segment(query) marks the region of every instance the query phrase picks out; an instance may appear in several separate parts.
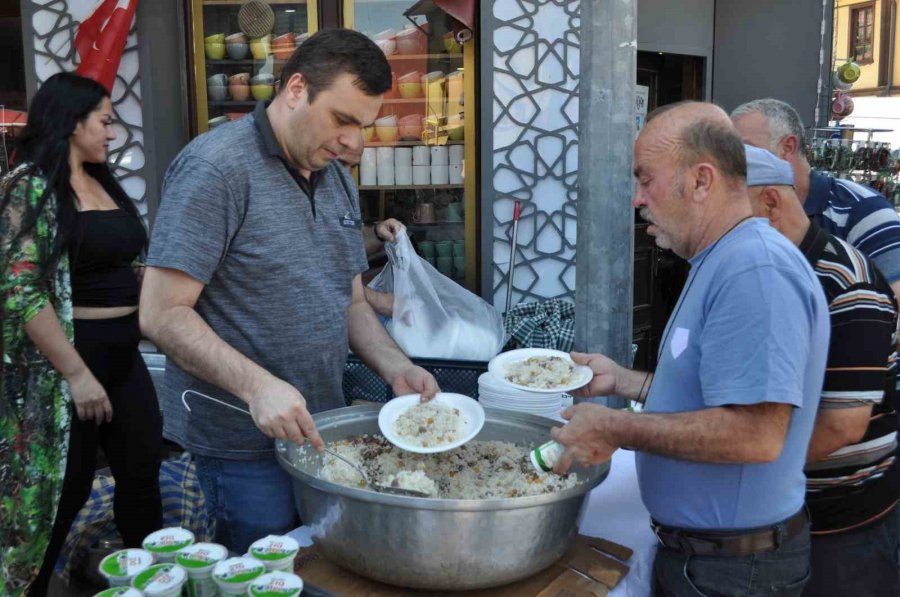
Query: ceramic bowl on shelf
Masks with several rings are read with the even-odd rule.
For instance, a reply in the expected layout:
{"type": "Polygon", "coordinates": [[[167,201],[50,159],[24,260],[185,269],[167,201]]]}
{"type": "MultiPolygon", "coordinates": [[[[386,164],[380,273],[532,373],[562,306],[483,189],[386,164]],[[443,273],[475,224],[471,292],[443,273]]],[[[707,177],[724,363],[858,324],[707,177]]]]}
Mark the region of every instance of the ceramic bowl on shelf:
{"type": "Polygon", "coordinates": [[[270,99],[274,96],[274,84],[254,84],[250,86],[253,97],[258,101],[266,101],[270,99]]]}
{"type": "Polygon", "coordinates": [[[458,118],[455,119],[451,117],[448,121],[446,129],[450,141],[460,141],[464,140],[465,134],[464,122],[458,118]]]}
{"type": "Polygon", "coordinates": [[[412,115],[406,116],[398,120],[398,131],[400,139],[405,140],[421,140],[422,136],[423,124],[422,125],[423,116],[416,114],[412,115]]]}
{"type": "Polygon", "coordinates": [[[228,92],[233,100],[243,102],[249,99],[251,92],[250,85],[243,83],[230,83],[228,87],[228,92]]]}
{"type": "Polygon", "coordinates": [[[271,35],[267,35],[259,38],[255,38],[250,41],[250,51],[254,59],[263,60],[267,58],[271,53],[271,35]]]}
{"type": "Polygon", "coordinates": [[[226,51],[226,44],[223,42],[207,42],[204,44],[206,57],[212,60],[220,60],[224,58],[226,51]]]}
{"type": "Polygon", "coordinates": [[[246,72],[241,72],[243,73],[238,73],[231,76],[228,79],[229,84],[242,84],[247,85],[250,81],[250,74],[246,72]]]}
{"type": "Polygon", "coordinates": [[[271,45],[272,52],[278,60],[288,60],[296,48],[296,41],[295,34],[291,32],[279,36],[273,39],[271,45]]]}
{"type": "Polygon", "coordinates": [[[217,102],[224,101],[228,99],[228,88],[224,86],[212,85],[207,87],[208,100],[217,102]]]}
{"type": "Polygon", "coordinates": [[[425,54],[427,50],[427,38],[418,28],[410,27],[398,33],[395,37],[397,53],[401,55],[425,54]]]}
{"type": "Polygon", "coordinates": [[[227,53],[230,58],[234,60],[243,60],[249,55],[249,44],[236,42],[227,42],[226,47],[227,53]]]}
{"type": "Polygon", "coordinates": [[[368,126],[361,129],[362,138],[364,143],[369,143],[373,141],[375,137],[375,126],[368,126]]]}
{"type": "Polygon", "coordinates": [[[228,84],[228,77],[224,74],[219,73],[219,74],[212,75],[207,78],[207,86],[218,86],[223,87],[228,84]]]}
{"type": "Polygon", "coordinates": [[[392,143],[398,140],[399,134],[399,128],[395,125],[375,125],[375,131],[379,140],[380,141],[386,143],[392,143]]]}
{"type": "Polygon", "coordinates": [[[224,33],[217,33],[205,37],[204,40],[205,43],[225,43],[226,38],[224,33]]]}
{"type": "Polygon", "coordinates": [[[398,78],[398,83],[399,93],[402,98],[409,99],[422,97],[423,93],[422,82],[422,75],[420,71],[412,71],[398,78]]]}
{"type": "Polygon", "coordinates": [[[392,39],[387,39],[385,40],[375,40],[376,45],[381,49],[386,56],[393,55],[396,51],[396,42],[392,39]]]}
{"type": "Polygon", "coordinates": [[[236,32],[238,33],[233,33],[227,36],[224,41],[227,43],[238,43],[249,44],[249,39],[243,32],[236,32]]]}

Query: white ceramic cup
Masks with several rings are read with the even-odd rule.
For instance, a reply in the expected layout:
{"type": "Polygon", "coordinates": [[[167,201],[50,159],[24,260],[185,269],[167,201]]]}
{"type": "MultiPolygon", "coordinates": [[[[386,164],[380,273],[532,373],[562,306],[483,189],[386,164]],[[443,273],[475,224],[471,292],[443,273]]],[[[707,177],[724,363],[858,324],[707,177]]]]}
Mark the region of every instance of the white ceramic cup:
{"type": "Polygon", "coordinates": [[[424,165],[415,165],[412,167],[413,185],[429,185],[431,182],[431,171],[430,166],[424,165]]]}
{"type": "Polygon", "coordinates": [[[363,149],[360,164],[366,164],[371,165],[373,169],[377,163],[377,155],[376,148],[371,147],[367,147],[363,149]]]}
{"type": "Polygon", "coordinates": [[[413,166],[430,166],[430,158],[429,147],[424,145],[419,146],[412,147],[413,166]]]}
{"type": "Polygon", "coordinates": [[[449,183],[449,166],[446,164],[433,164],[430,166],[431,184],[436,185],[444,185],[449,183]]]}
{"type": "Polygon", "coordinates": [[[392,171],[394,164],[394,147],[378,147],[376,150],[376,156],[378,168],[390,166],[392,171]]]}
{"type": "Polygon", "coordinates": [[[412,148],[405,147],[394,148],[394,162],[395,168],[402,167],[412,167],[412,148]]]}
{"type": "Polygon", "coordinates": [[[449,148],[449,162],[451,165],[456,164],[462,164],[464,157],[464,145],[450,145],[449,148]]]}
{"type": "Polygon", "coordinates": [[[431,146],[430,148],[431,166],[442,165],[446,166],[449,162],[449,152],[447,146],[431,146]]]}
{"type": "Polygon", "coordinates": [[[413,184],[413,168],[411,165],[407,166],[395,165],[395,185],[409,185],[413,184]]]}
{"type": "Polygon", "coordinates": [[[375,165],[364,162],[360,162],[360,186],[375,186],[377,183],[377,169],[375,165]]]}
{"type": "Polygon", "coordinates": [[[386,166],[379,163],[377,167],[377,183],[381,186],[393,186],[395,183],[395,172],[393,164],[387,165],[386,166]]]}
{"type": "Polygon", "coordinates": [[[449,164],[449,184],[463,184],[463,166],[460,164],[449,164]]]}

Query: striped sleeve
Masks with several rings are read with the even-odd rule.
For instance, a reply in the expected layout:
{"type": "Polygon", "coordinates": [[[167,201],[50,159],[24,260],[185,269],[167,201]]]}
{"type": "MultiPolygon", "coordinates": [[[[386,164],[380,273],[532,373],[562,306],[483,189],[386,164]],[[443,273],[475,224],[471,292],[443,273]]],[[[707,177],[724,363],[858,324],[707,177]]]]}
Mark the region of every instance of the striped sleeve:
{"type": "Polygon", "coordinates": [[[892,344],[891,340],[895,325],[896,309],[889,287],[860,253],[843,243],[837,242],[831,248],[838,251],[837,255],[830,250],[815,266],[821,281],[831,287],[829,309],[831,320],[831,340],[820,408],[847,408],[878,403],[883,397],[892,344]]]}
{"type": "Polygon", "coordinates": [[[900,280],[900,217],[886,198],[869,188],[846,180],[838,180],[835,189],[838,194],[847,194],[846,201],[853,206],[848,215],[846,240],[872,260],[889,282],[900,280]]]}

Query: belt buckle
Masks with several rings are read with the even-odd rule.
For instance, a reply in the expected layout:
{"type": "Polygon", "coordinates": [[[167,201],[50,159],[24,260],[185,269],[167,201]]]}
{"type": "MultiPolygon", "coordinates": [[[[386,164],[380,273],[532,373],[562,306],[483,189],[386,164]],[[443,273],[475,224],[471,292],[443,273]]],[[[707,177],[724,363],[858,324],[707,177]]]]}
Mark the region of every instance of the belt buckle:
{"type": "Polygon", "coordinates": [[[651,524],[651,529],[653,532],[657,540],[660,545],[665,546],[665,545],[659,533],[659,525],[652,523],[651,524]]]}

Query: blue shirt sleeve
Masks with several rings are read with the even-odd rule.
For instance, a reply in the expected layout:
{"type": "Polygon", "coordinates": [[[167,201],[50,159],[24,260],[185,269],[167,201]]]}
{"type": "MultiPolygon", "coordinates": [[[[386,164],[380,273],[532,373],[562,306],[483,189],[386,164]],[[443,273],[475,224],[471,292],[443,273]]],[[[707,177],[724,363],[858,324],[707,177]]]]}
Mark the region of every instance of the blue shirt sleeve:
{"type": "Polygon", "coordinates": [[[803,387],[815,317],[815,298],[808,282],[801,279],[797,273],[772,265],[761,265],[746,269],[729,276],[709,298],[705,307],[706,315],[700,342],[700,380],[704,403],[710,407],[729,405],[748,405],[766,402],[784,403],[799,407],[803,405],[803,387]]]}

